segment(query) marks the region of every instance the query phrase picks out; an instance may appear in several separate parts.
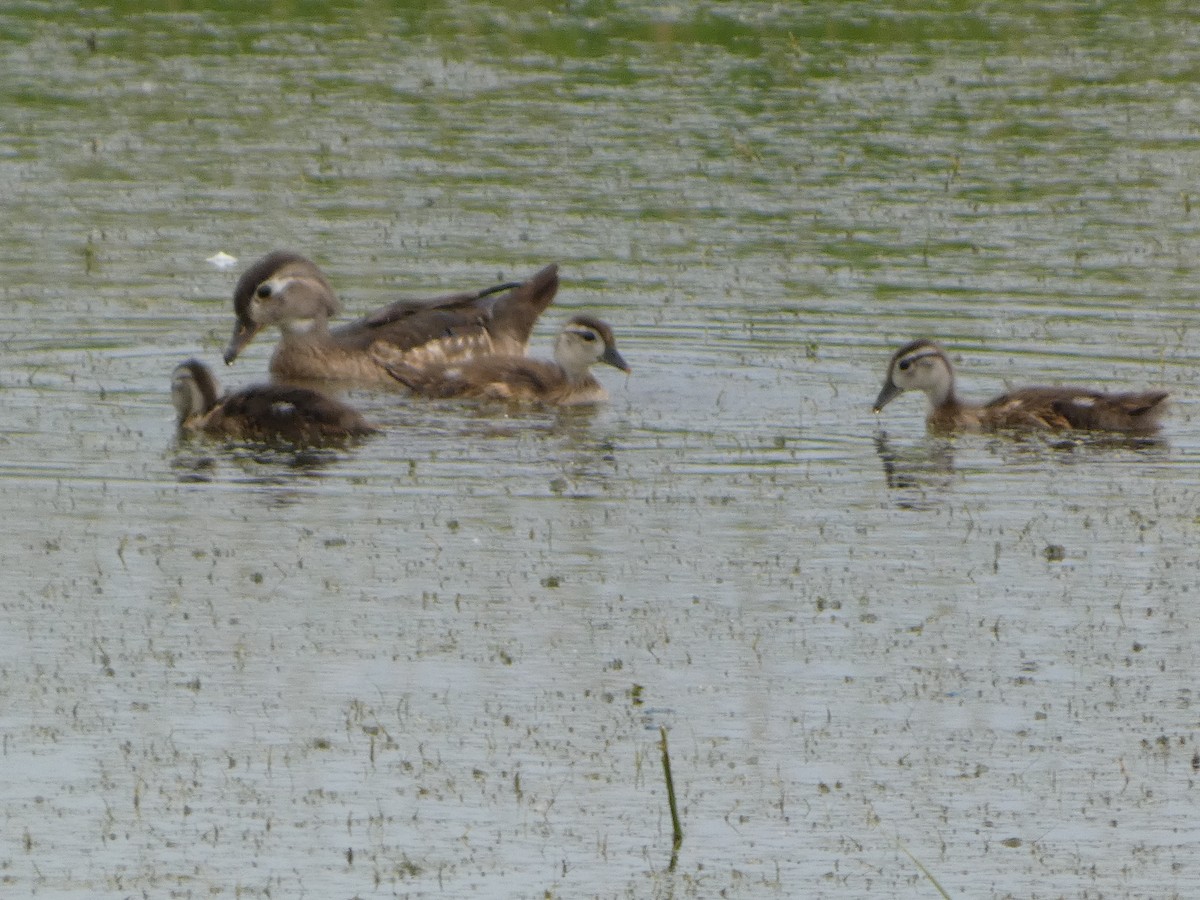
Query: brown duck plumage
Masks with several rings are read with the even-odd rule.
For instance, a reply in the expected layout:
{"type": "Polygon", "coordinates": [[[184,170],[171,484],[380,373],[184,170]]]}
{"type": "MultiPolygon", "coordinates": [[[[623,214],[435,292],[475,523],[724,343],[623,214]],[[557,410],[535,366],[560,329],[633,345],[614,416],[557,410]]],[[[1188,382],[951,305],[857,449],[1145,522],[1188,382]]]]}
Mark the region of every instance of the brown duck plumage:
{"type": "Polygon", "coordinates": [[[309,443],[367,435],[376,430],[357,412],[345,404],[313,389],[273,384],[252,386],[221,397],[216,379],[206,365],[191,358],[178,366],[173,373],[172,396],[181,430],[252,440],[281,439],[297,443],[309,443]]]}
{"type": "Polygon", "coordinates": [[[556,340],[554,361],[540,360],[514,355],[481,357],[459,363],[400,360],[386,363],[390,374],[418,394],[439,398],[461,397],[516,402],[533,402],[554,405],[575,405],[601,402],[607,398],[607,392],[589,369],[599,361],[629,373],[630,368],[617,350],[612,330],[606,323],[589,316],[576,316],[565,325],[556,340]]]}
{"type": "Polygon", "coordinates": [[[962,401],[956,396],[954,369],[944,350],[931,340],[917,340],[898,349],[890,360],[886,379],[873,407],[876,413],[905,390],[921,390],[930,400],[928,424],[933,430],[948,431],[960,429],[989,430],[1007,429],[1112,431],[1133,434],[1151,434],[1157,431],[1168,394],[1162,391],[1111,393],[1066,386],[1027,387],[1008,392],[984,404],[973,404],[962,401]]]}
{"type": "Polygon", "coordinates": [[[288,251],[276,251],[257,261],[242,274],[234,291],[235,329],[224,358],[229,365],[264,326],[279,325],[282,336],[269,365],[272,375],[278,380],[301,381],[325,379],[384,384],[393,383],[379,359],[409,355],[449,361],[496,354],[524,354],[534,323],[553,299],[558,288],[557,266],[549,265],[522,283],[505,283],[478,291],[455,294],[429,300],[400,300],[354,322],[331,329],[328,321],[340,308],[334,289],[319,268],[304,256],[288,251]]]}

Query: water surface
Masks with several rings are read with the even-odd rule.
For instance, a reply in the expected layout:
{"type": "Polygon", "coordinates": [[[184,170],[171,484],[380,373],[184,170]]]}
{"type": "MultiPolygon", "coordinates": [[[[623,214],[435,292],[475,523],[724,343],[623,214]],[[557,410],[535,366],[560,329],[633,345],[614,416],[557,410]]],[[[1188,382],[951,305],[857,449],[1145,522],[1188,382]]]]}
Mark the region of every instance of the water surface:
{"type": "MultiPolygon", "coordinates": [[[[1,289],[0,490],[7,585],[0,606],[1,883],[12,896],[937,896],[907,848],[953,897],[1188,896],[1196,879],[1196,466],[1194,308],[1197,15],[1185,4],[1088,11],[1071,4],[753,4],[570,3],[548,11],[495,1],[406,9],[290,4],[234,13],[195,3],[152,14],[137,5],[18,4],[0,14],[1,289]],[[519,413],[361,392],[351,398],[387,432],[353,447],[300,450],[178,439],[170,416],[168,373],[190,354],[216,364],[232,325],[229,301],[236,275],[205,262],[219,250],[249,261],[277,246],[305,251],[325,268],[350,312],[562,265],[563,289],[533,341],[540,356],[567,315],[584,310],[610,321],[634,373],[600,372],[613,397],[602,409],[519,413]],[[926,436],[918,398],[898,399],[879,421],[868,411],[893,348],[920,335],[951,347],[968,397],[1038,381],[1171,389],[1173,409],[1160,442],[926,436]],[[667,726],[686,839],[673,872],[657,728],[667,726]]],[[[232,386],[263,379],[271,341],[260,340],[222,377],[232,386]]]]}

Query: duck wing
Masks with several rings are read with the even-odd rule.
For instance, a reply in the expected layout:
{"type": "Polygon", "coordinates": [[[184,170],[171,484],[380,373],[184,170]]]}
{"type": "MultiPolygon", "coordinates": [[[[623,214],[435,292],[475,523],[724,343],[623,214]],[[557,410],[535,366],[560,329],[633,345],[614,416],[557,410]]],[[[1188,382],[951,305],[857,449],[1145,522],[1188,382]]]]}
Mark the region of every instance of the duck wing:
{"type": "Polygon", "coordinates": [[[1169,394],[1162,391],[1111,393],[1068,387],[1051,386],[1020,389],[992,400],[984,407],[983,414],[989,426],[996,428],[1025,428],[1034,427],[1055,430],[1094,430],[1146,434],[1156,431],[1169,394]]]}
{"type": "Polygon", "coordinates": [[[389,363],[385,367],[392,376],[415,392],[424,396],[438,398],[468,397],[503,400],[549,400],[565,383],[565,376],[560,366],[553,362],[514,356],[491,356],[478,358],[459,363],[444,363],[422,366],[406,362],[389,363]]]}
{"type": "Polygon", "coordinates": [[[443,341],[466,352],[523,351],[537,319],[554,298],[558,286],[557,265],[550,265],[524,282],[503,283],[478,291],[453,294],[427,300],[400,300],[332,332],[345,348],[361,350],[379,344],[406,351],[443,341]]]}

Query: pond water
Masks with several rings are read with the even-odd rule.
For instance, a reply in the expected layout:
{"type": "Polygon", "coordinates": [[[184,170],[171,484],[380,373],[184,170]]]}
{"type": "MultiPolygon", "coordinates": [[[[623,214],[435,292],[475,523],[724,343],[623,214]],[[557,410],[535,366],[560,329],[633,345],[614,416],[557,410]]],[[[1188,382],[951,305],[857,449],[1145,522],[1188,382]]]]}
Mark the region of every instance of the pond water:
{"type": "MultiPolygon", "coordinates": [[[[1195,90],[1200,14],[1187,4],[960,3],[656,4],[586,0],[537,9],[526,3],[175,5],[15,3],[0,11],[0,297],[0,494],[5,585],[0,603],[0,892],[11,897],[752,897],[939,896],[1008,897],[1190,896],[1200,875],[1197,518],[1200,448],[1194,315],[1200,119],[1195,90]],[[216,364],[232,327],[230,296],[239,268],[279,246],[316,258],[354,314],[396,298],[485,285],[559,261],[564,285],[532,343],[545,356],[564,317],[584,310],[610,321],[633,374],[599,371],[613,401],[595,410],[521,412],[358,391],[351,399],[386,432],[352,446],[307,451],[177,438],[168,397],[171,368],[191,354],[216,364]],[[918,397],[870,413],[891,350],[918,335],[942,338],[959,363],[962,392],[983,399],[1011,384],[1045,382],[1170,389],[1174,401],[1161,441],[926,436],[918,397]],[[658,730],[666,728],[684,835],[675,868],[658,730]],[[240,259],[229,271],[205,262],[220,250],[240,259]]],[[[231,386],[263,380],[273,341],[260,339],[222,378],[231,386]]]]}

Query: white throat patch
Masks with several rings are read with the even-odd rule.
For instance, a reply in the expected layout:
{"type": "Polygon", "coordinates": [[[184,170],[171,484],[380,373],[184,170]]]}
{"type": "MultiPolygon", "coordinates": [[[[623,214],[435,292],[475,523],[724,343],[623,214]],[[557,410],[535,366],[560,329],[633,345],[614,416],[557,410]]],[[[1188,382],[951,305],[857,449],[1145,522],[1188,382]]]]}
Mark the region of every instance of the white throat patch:
{"type": "Polygon", "coordinates": [[[280,325],[281,329],[290,334],[302,335],[311,332],[315,325],[316,320],[313,318],[306,318],[304,319],[292,319],[286,320],[280,325]]]}

